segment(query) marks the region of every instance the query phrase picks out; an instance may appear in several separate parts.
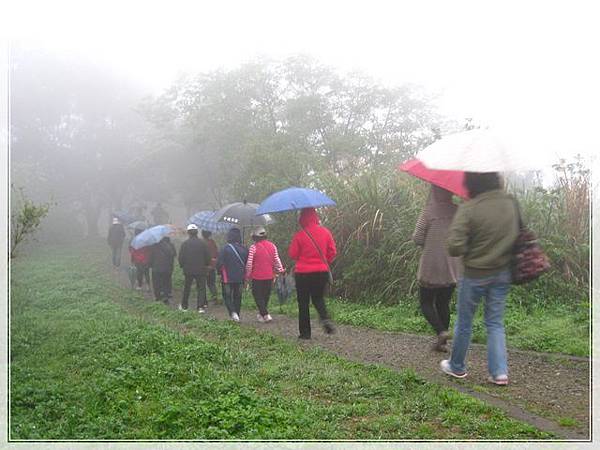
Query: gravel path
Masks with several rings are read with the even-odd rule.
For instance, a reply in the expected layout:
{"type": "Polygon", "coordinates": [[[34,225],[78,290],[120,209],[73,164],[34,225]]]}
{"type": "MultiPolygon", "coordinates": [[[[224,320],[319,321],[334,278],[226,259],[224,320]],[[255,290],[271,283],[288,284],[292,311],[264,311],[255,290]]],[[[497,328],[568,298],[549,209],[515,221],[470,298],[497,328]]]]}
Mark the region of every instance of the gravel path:
{"type": "MultiPolygon", "coordinates": [[[[292,340],[303,346],[319,346],[340,356],[358,362],[379,364],[396,370],[411,369],[429,381],[448,386],[478,398],[503,410],[510,416],[533,425],[542,430],[554,433],[567,439],[590,439],[590,359],[586,358],[509,349],[510,386],[498,387],[487,383],[486,346],[473,344],[468,356],[469,374],[465,380],[452,379],[439,371],[439,361],[450,356],[429,350],[433,337],[382,331],[345,325],[337,325],[337,334],[325,335],[316,321],[312,322],[313,331],[311,341],[297,341],[297,319],[279,314],[272,314],[274,321],[266,324],[257,322],[254,311],[242,310],[241,326],[251,327],[260,332],[269,333],[292,340]],[[560,426],[561,418],[564,424],[570,426],[560,426]]],[[[208,315],[221,320],[229,320],[225,307],[221,305],[209,305],[208,315]]],[[[174,295],[175,307],[179,304],[182,292],[176,291],[174,295]]],[[[129,285],[126,275],[122,271],[121,282],[129,285]]],[[[190,309],[195,307],[195,300],[192,294],[190,309]]]]}

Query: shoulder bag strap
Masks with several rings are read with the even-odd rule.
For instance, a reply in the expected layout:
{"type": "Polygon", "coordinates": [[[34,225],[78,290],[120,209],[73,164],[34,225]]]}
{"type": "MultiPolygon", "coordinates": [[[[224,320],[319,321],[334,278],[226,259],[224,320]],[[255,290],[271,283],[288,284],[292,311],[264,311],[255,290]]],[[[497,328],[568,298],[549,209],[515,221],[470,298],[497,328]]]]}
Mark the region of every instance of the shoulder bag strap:
{"type": "Polygon", "coordinates": [[[243,268],[245,265],[241,257],[238,252],[235,248],[230,242],[228,245],[233,251],[237,257],[240,262],[243,268]]]}
{"type": "Polygon", "coordinates": [[[321,250],[311,234],[310,234],[308,230],[304,228],[302,228],[304,232],[305,232],[312,242],[314,246],[317,250],[323,263],[327,266],[327,267],[330,272],[330,267],[321,250]]]}

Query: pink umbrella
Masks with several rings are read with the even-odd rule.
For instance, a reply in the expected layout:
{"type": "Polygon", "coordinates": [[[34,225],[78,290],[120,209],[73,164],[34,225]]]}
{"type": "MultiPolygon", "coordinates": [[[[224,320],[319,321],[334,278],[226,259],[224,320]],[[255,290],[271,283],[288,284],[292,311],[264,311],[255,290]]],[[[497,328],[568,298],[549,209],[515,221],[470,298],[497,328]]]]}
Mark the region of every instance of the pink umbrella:
{"type": "Polygon", "coordinates": [[[436,170],[427,168],[421,161],[415,159],[404,162],[398,168],[398,169],[423,180],[447,190],[465,199],[469,198],[468,192],[464,186],[464,171],[444,170],[436,170]]]}

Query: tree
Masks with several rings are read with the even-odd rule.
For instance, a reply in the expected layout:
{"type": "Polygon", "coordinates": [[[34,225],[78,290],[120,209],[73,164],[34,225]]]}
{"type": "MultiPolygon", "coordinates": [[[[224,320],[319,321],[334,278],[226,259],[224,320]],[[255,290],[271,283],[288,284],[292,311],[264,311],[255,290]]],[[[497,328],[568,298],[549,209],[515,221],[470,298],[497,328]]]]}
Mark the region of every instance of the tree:
{"type": "Polygon", "coordinates": [[[98,235],[98,219],[103,208],[118,209],[134,181],[128,168],[142,151],[139,137],[142,133],[142,121],[133,108],[141,97],[137,89],[125,80],[119,78],[104,68],[82,58],[57,55],[15,47],[11,52],[11,161],[14,176],[21,185],[34,178],[37,182],[28,187],[34,198],[42,198],[49,194],[63,205],[73,204],[86,219],[88,236],[98,235]]]}
{"type": "Polygon", "coordinates": [[[50,203],[36,204],[26,196],[22,187],[18,188],[11,184],[11,204],[10,237],[11,241],[10,254],[11,260],[17,256],[17,250],[19,246],[26,241],[28,237],[34,235],[44,217],[48,214],[50,207],[50,203]]]}

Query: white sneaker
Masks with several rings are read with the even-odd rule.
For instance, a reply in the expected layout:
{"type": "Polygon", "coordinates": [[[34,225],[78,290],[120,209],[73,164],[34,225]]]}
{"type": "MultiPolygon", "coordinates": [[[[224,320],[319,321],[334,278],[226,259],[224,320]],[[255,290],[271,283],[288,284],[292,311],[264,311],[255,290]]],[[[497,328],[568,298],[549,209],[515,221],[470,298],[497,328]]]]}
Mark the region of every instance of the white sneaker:
{"type": "Polygon", "coordinates": [[[440,363],[440,369],[445,373],[448,375],[452,376],[452,377],[461,379],[466,377],[467,376],[467,372],[460,373],[456,372],[453,371],[450,366],[450,361],[448,360],[442,360],[440,363]]]}
{"type": "Polygon", "coordinates": [[[235,322],[240,322],[240,320],[239,315],[235,312],[234,311],[231,315],[231,319],[235,322]]]}
{"type": "Polygon", "coordinates": [[[267,322],[271,322],[273,320],[271,316],[269,315],[271,314],[266,314],[268,315],[264,316],[264,321],[267,322]]]}
{"type": "Polygon", "coordinates": [[[142,287],[138,286],[137,287],[136,285],[135,290],[141,291],[142,289],[142,287]]]}
{"type": "Polygon", "coordinates": [[[185,310],[182,306],[183,305],[179,305],[178,309],[181,311],[187,311],[187,307],[185,310]]]}
{"type": "Polygon", "coordinates": [[[204,308],[199,308],[198,311],[199,314],[203,314],[206,313],[206,309],[204,308]]]}
{"type": "Polygon", "coordinates": [[[257,313],[257,318],[258,322],[264,323],[265,321],[264,317],[262,315],[258,314],[257,313]]]}

